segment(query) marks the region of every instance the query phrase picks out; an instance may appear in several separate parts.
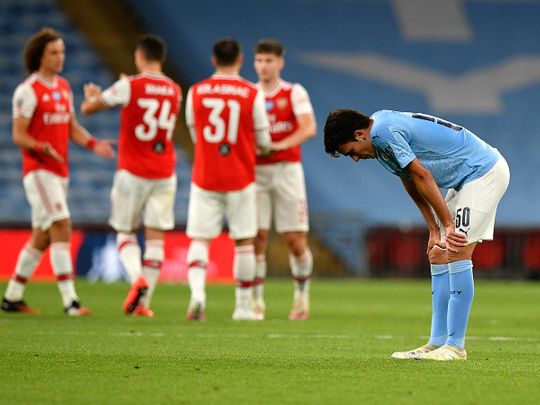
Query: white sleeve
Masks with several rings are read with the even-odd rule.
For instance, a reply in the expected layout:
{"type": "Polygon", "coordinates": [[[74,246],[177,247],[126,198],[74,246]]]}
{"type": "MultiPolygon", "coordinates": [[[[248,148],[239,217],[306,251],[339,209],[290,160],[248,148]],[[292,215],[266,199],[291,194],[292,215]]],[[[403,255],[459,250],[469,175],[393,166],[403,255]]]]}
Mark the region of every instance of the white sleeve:
{"type": "Polygon", "coordinates": [[[128,77],[123,77],[117,81],[111,86],[101,93],[101,99],[110,107],[119,106],[117,105],[125,106],[130,103],[131,89],[130,83],[128,77]]]}
{"type": "Polygon", "coordinates": [[[264,150],[269,149],[271,143],[271,139],[269,131],[269,122],[268,117],[266,111],[264,93],[259,89],[254,101],[253,110],[253,114],[254,128],[256,132],[256,142],[259,147],[264,150]]]}
{"type": "Polygon", "coordinates": [[[297,83],[295,83],[292,88],[291,95],[291,100],[293,111],[296,117],[305,114],[313,114],[313,108],[308,94],[304,87],[297,83]]]}
{"type": "Polygon", "coordinates": [[[72,91],[69,92],[70,96],[70,110],[72,115],[75,115],[74,102],[74,96],[72,91]]]}
{"type": "Polygon", "coordinates": [[[185,109],[186,123],[192,140],[194,144],[196,140],[196,134],[194,128],[194,117],[192,93],[193,88],[190,88],[187,95],[185,109]]]}
{"type": "Polygon", "coordinates": [[[28,85],[23,83],[18,86],[15,91],[13,96],[12,105],[13,110],[12,114],[13,118],[23,117],[24,118],[30,118],[32,117],[37,106],[37,99],[34,91],[32,87],[28,85]]]}

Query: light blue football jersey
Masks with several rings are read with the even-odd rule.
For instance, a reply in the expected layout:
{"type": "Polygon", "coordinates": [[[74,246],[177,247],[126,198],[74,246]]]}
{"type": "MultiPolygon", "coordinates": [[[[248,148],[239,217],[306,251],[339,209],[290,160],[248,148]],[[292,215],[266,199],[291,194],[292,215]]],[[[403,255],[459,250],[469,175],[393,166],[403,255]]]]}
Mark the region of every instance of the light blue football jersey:
{"type": "Polygon", "coordinates": [[[371,137],[376,153],[377,160],[389,171],[399,176],[410,179],[410,175],[403,169],[416,157],[424,167],[431,172],[438,186],[442,188],[459,190],[464,184],[481,177],[488,172],[501,156],[498,151],[465,128],[439,118],[425,114],[384,110],[374,113],[371,117],[374,121],[371,131],[371,137]]]}

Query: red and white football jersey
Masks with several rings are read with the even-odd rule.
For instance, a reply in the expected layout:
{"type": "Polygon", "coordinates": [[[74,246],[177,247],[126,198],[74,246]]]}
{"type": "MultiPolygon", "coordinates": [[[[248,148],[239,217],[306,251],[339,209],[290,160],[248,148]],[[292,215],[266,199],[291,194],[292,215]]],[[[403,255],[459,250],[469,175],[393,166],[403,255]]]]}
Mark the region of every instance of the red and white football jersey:
{"type": "Polygon", "coordinates": [[[252,83],[236,75],[215,74],[210,78],[193,85],[189,91],[186,106],[186,121],[194,135],[195,148],[192,181],[200,187],[206,190],[222,192],[240,190],[255,181],[256,145],[268,146],[270,141],[268,133],[268,120],[265,110],[263,93],[252,83]],[[256,133],[264,133],[267,139],[259,139],[256,133]]]}
{"type": "Polygon", "coordinates": [[[149,179],[167,178],[175,174],[176,154],[172,138],[181,102],[181,91],[179,85],[165,75],[145,72],[135,76],[123,77],[102,93],[102,100],[110,106],[122,105],[119,142],[118,149],[118,169],[124,169],[137,176],[149,179]]]}
{"type": "Polygon", "coordinates": [[[73,98],[69,82],[58,75],[52,83],[37,73],[34,73],[16,88],[13,98],[13,118],[23,117],[30,119],[27,133],[38,141],[50,143],[53,147],[64,159],[64,163],[60,163],[53,158],[26,148],[22,148],[23,162],[23,175],[35,170],[43,169],[63,177],[68,177],[68,143],[70,136],[70,123],[73,112],[73,98]]]}
{"type": "MultiPolygon", "coordinates": [[[[296,131],[298,127],[297,117],[304,114],[313,114],[313,109],[307,91],[298,83],[293,84],[285,81],[280,81],[277,87],[269,92],[265,92],[266,109],[270,123],[270,131],[272,142],[277,142],[287,137],[296,131]]],[[[279,162],[297,162],[301,161],[301,146],[300,145],[288,149],[271,153],[269,157],[257,157],[257,164],[269,164],[279,162]]]]}

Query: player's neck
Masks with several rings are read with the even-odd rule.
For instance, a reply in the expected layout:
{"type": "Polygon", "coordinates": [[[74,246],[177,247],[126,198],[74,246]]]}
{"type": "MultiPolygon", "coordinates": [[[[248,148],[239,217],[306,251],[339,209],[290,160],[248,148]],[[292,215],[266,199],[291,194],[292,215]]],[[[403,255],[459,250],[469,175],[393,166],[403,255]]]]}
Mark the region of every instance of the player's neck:
{"type": "Polygon", "coordinates": [[[161,69],[144,69],[139,73],[143,74],[147,74],[162,75],[163,73],[161,69]]]}
{"type": "Polygon", "coordinates": [[[164,73],[163,72],[161,69],[161,66],[147,65],[141,68],[141,73],[148,73],[156,75],[160,75],[164,73]]]}
{"type": "Polygon", "coordinates": [[[148,63],[141,66],[140,67],[140,73],[160,74],[162,74],[162,68],[161,64],[157,63],[148,63]]]}
{"type": "Polygon", "coordinates": [[[55,82],[57,75],[57,73],[51,70],[47,69],[39,69],[36,73],[48,82],[53,83],[55,82]]]}
{"type": "Polygon", "coordinates": [[[232,66],[228,66],[226,67],[217,67],[215,73],[215,74],[220,75],[236,75],[236,76],[240,74],[240,72],[238,68],[232,66]]]}
{"type": "Polygon", "coordinates": [[[265,81],[260,80],[259,83],[264,91],[269,92],[273,90],[278,86],[281,81],[281,79],[278,75],[277,77],[269,80],[265,81]]]}

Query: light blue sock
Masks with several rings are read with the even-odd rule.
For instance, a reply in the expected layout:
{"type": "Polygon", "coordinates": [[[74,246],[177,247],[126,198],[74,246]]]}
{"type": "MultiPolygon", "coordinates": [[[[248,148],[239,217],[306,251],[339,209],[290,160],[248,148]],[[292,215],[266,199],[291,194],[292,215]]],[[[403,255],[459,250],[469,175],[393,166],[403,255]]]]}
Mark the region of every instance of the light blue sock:
{"type": "Polygon", "coordinates": [[[474,285],[472,269],[473,265],[471,260],[463,260],[449,263],[450,297],[448,308],[448,337],[446,344],[462,348],[464,348],[465,336],[472,302],[474,295],[474,285]]]}
{"type": "Polygon", "coordinates": [[[428,344],[439,346],[444,345],[447,339],[447,321],[448,305],[450,294],[448,264],[431,264],[432,286],[432,308],[431,331],[431,335],[428,344]]]}

